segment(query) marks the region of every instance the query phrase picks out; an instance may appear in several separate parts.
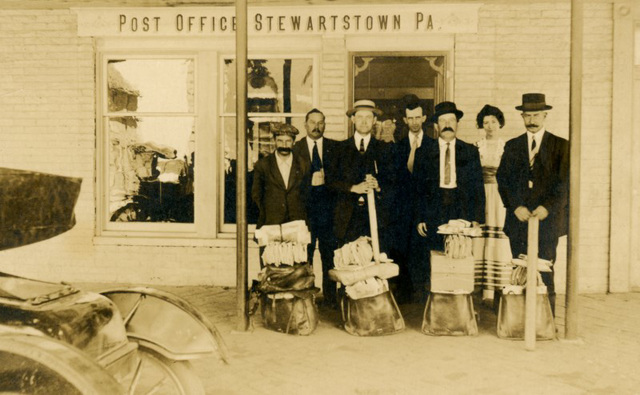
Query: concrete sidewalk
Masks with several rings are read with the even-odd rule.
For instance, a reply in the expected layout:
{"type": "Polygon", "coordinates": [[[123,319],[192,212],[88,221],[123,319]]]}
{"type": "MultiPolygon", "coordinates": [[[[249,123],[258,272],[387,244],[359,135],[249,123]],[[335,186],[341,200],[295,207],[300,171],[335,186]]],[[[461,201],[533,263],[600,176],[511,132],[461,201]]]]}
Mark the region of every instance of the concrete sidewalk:
{"type": "Polygon", "coordinates": [[[564,330],[564,295],[558,295],[557,323],[560,340],[537,342],[535,352],[524,351],[524,342],[497,339],[495,332],[496,318],[489,308],[476,306],[480,316],[479,335],[475,337],[434,337],[420,333],[424,306],[416,304],[400,305],[407,327],[404,332],[388,336],[362,338],[347,334],[340,326],[339,312],[321,311],[319,326],[311,336],[292,336],[265,329],[259,316],[255,317],[253,331],[237,332],[235,289],[212,287],[156,287],[176,294],[191,302],[207,315],[222,333],[228,347],[230,364],[225,365],[212,358],[193,362],[209,394],[526,394],[640,394],[640,294],[581,295],[579,299],[579,341],[562,341],[564,330]]]}

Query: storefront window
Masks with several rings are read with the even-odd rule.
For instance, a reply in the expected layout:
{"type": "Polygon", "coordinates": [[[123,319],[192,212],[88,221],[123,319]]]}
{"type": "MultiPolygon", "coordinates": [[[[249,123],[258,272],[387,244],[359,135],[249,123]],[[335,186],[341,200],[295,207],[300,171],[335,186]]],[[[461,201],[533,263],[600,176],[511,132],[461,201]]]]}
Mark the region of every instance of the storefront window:
{"type": "MultiPolygon", "coordinates": [[[[247,134],[248,145],[247,150],[248,161],[247,188],[247,219],[250,224],[255,224],[258,214],[257,208],[250,198],[253,177],[253,166],[257,161],[273,152],[275,147],[270,127],[271,122],[282,122],[292,124],[304,134],[304,115],[314,107],[313,58],[271,58],[269,59],[249,59],[247,75],[248,89],[247,110],[249,119],[247,134]]],[[[222,209],[222,230],[232,230],[228,225],[236,224],[236,159],[235,68],[234,59],[225,59],[223,69],[223,109],[222,120],[224,156],[223,173],[224,182],[222,186],[224,203],[222,209]]]]}
{"type": "MultiPolygon", "coordinates": [[[[405,103],[417,97],[429,116],[433,113],[435,104],[445,100],[445,79],[447,63],[446,55],[437,53],[399,55],[395,54],[365,53],[352,54],[353,100],[370,99],[374,101],[379,108],[383,110],[384,114],[378,121],[391,123],[391,128],[383,128],[378,124],[378,134],[384,134],[388,132],[389,136],[378,136],[387,140],[398,140],[406,136],[407,130],[402,118],[405,103]]],[[[428,135],[435,137],[430,123],[426,131],[428,135]]]]}
{"type": "Polygon", "coordinates": [[[109,201],[106,222],[194,223],[195,107],[194,59],[182,58],[178,59],[108,59],[106,67],[106,111],[104,119],[107,143],[106,156],[108,172],[105,182],[105,194],[109,201]]]}

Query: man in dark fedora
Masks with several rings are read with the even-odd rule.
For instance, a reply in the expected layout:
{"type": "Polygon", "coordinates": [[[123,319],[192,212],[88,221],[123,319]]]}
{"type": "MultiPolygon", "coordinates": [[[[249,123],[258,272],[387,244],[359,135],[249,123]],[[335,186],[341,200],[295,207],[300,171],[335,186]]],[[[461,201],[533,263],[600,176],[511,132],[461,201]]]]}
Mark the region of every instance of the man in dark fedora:
{"type": "MultiPolygon", "coordinates": [[[[497,173],[497,179],[499,192],[506,209],[506,216],[504,230],[510,241],[513,257],[527,253],[528,218],[535,217],[540,219],[539,238],[539,258],[555,262],[559,236],[567,234],[568,222],[569,164],[568,141],[547,131],[544,126],[547,113],[552,107],[546,104],[545,95],[540,93],[527,93],[522,95],[522,105],[514,107],[521,112],[527,132],[505,143],[504,153],[497,173]]],[[[549,295],[552,311],[555,312],[555,293],[553,272],[541,273],[549,295]]]]}
{"type": "MultiPolygon", "coordinates": [[[[439,135],[437,142],[424,144],[416,151],[413,171],[416,187],[416,199],[417,231],[425,240],[425,258],[429,256],[428,251],[444,249],[443,235],[437,234],[438,227],[452,219],[462,219],[475,223],[483,223],[485,215],[485,197],[481,164],[477,148],[456,138],[458,123],[463,114],[453,102],[446,101],[436,105],[434,114],[430,119],[439,135]]],[[[419,269],[414,268],[414,272],[420,272],[419,278],[414,274],[414,289],[424,289],[424,284],[429,284],[430,264],[421,264],[419,269]]]]}
{"type": "Polygon", "coordinates": [[[389,252],[392,236],[385,229],[390,222],[390,215],[395,193],[395,169],[392,144],[377,140],[372,134],[375,123],[382,112],[372,100],[358,100],[346,114],[355,126],[355,132],[353,136],[339,143],[337,154],[327,168],[327,185],[335,194],[334,221],[334,233],[339,247],[360,237],[370,235],[369,217],[366,199],[370,190],[375,190],[377,214],[381,252],[389,252]]]}

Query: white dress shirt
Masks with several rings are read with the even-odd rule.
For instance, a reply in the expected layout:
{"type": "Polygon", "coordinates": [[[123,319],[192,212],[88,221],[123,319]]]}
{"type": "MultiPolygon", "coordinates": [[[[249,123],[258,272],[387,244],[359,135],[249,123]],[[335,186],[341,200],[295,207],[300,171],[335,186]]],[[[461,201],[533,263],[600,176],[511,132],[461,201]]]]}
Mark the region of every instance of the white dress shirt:
{"type": "Polygon", "coordinates": [[[450,182],[447,184],[445,184],[445,159],[447,144],[448,143],[441,138],[438,138],[438,141],[440,150],[439,160],[440,158],[440,182],[439,184],[440,188],[444,188],[449,189],[457,188],[456,165],[456,159],[455,148],[456,138],[452,139],[449,143],[450,157],[450,182]]]}
{"type": "Polygon", "coordinates": [[[282,156],[276,152],[276,159],[279,170],[283,178],[284,182],[285,188],[288,188],[288,182],[292,166],[293,154],[290,154],[286,156],[282,156]]]}
{"type": "Polygon", "coordinates": [[[416,149],[420,147],[423,139],[424,133],[422,130],[419,133],[415,134],[413,132],[409,132],[410,144],[410,146],[413,146],[414,142],[417,142],[416,149]]]}
{"type": "Polygon", "coordinates": [[[356,147],[356,149],[360,150],[360,140],[364,140],[364,147],[365,151],[367,150],[369,143],[371,139],[371,133],[370,133],[366,135],[362,135],[356,131],[354,134],[354,138],[356,147]]]}

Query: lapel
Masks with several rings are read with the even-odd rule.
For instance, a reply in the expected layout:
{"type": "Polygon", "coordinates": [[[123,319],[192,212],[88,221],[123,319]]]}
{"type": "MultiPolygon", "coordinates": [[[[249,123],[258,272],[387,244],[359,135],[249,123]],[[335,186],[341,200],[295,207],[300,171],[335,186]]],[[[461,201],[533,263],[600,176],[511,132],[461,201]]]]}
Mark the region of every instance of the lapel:
{"type": "Polygon", "coordinates": [[[309,155],[309,147],[307,143],[307,139],[305,136],[300,142],[300,148],[299,152],[302,158],[306,161],[310,163],[311,159],[309,155]]]}
{"type": "MultiPolygon", "coordinates": [[[[275,180],[277,184],[281,189],[286,190],[284,180],[278,166],[276,158],[276,152],[275,152],[268,158],[270,159],[269,166],[271,174],[271,177],[275,180]]],[[[292,166],[292,172],[293,170],[293,164],[292,166]]]]}
{"type": "Polygon", "coordinates": [[[526,131],[524,134],[517,138],[516,142],[516,146],[517,152],[521,162],[526,165],[527,169],[529,166],[529,154],[528,137],[526,131]]]}
{"type": "Polygon", "coordinates": [[[540,161],[539,165],[543,166],[548,163],[547,159],[550,153],[553,149],[552,145],[553,145],[550,133],[545,130],[538,153],[538,160],[540,161]]]}
{"type": "Polygon", "coordinates": [[[299,161],[297,159],[292,152],[292,164],[287,187],[287,191],[291,190],[296,182],[300,179],[299,178],[298,176],[301,170],[299,161]]]}

